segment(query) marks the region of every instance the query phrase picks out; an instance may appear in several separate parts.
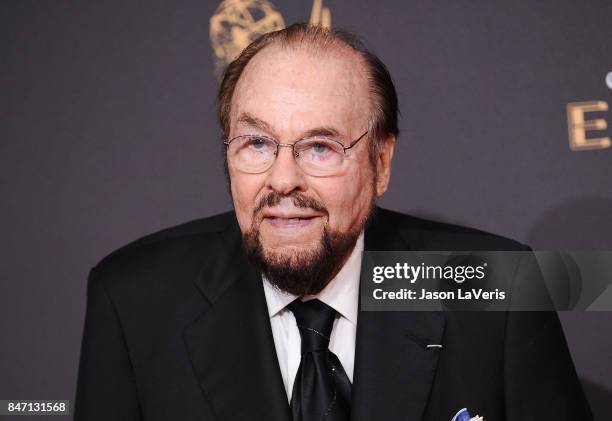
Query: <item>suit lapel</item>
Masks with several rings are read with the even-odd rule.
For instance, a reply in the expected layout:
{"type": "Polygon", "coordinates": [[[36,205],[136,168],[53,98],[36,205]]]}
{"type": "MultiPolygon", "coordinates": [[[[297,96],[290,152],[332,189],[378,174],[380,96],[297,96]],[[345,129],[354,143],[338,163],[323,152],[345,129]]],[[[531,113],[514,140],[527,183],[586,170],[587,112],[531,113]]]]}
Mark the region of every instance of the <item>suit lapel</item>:
{"type": "MultiPolygon", "coordinates": [[[[442,344],[444,325],[444,317],[442,313],[434,312],[384,312],[360,311],[358,317],[355,362],[355,372],[352,393],[352,403],[351,420],[356,421],[377,419],[392,420],[418,420],[422,419],[428,400],[437,365],[440,348],[426,346],[430,344],[442,344]]],[[[389,222],[380,209],[378,214],[365,232],[365,250],[420,250],[425,245],[421,243],[421,233],[416,229],[412,230],[400,229],[389,222]]]]}
{"type": "Polygon", "coordinates": [[[421,420],[429,397],[437,365],[440,348],[427,348],[427,344],[441,344],[444,322],[443,317],[440,313],[410,312],[363,312],[359,314],[355,361],[355,372],[352,399],[352,414],[351,419],[355,421],[379,419],[390,420],[421,420]]]}
{"type": "Polygon", "coordinates": [[[260,276],[247,262],[240,248],[240,237],[236,229],[231,228],[227,231],[219,234],[219,243],[215,255],[208,256],[209,262],[194,282],[211,304],[200,316],[185,328],[183,334],[188,353],[202,391],[219,420],[264,419],[274,421],[289,421],[291,417],[288,403],[279,368],[260,276]]]}

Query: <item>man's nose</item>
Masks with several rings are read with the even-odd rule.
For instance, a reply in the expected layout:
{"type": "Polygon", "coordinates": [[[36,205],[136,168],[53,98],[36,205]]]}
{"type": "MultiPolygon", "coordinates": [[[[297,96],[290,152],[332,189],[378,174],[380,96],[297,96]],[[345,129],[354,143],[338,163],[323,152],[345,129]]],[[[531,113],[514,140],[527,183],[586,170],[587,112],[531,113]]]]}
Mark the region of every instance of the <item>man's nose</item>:
{"type": "Polygon", "coordinates": [[[293,148],[289,147],[279,146],[277,156],[269,172],[267,180],[267,186],[273,190],[280,194],[288,194],[296,190],[305,191],[305,183],[304,176],[296,161],[293,148]]]}

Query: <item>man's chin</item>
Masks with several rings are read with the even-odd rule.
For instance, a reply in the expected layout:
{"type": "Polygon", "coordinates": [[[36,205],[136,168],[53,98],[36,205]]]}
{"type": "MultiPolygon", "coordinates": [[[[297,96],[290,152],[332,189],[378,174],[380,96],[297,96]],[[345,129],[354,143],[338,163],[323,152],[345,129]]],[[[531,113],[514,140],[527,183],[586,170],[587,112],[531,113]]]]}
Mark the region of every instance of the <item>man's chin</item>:
{"type": "Polygon", "coordinates": [[[268,239],[261,235],[261,245],[264,256],[271,259],[280,260],[294,260],[299,256],[313,255],[321,252],[322,236],[321,237],[310,240],[291,238],[278,238],[268,239]]]}
{"type": "Polygon", "coordinates": [[[269,244],[270,238],[265,239],[257,230],[253,230],[243,236],[243,246],[249,259],[266,277],[270,283],[281,290],[296,296],[310,295],[319,293],[329,282],[333,278],[352,249],[360,231],[343,234],[330,234],[324,229],[319,237],[313,242],[307,242],[303,244],[294,240],[293,244],[285,242],[273,245],[269,244]]]}
{"type": "Polygon", "coordinates": [[[283,267],[288,271],[293,272],[298,270],[305,265],[309,265],[321,255],[320,245],[293,245],[278,247],[266,247],[265,244],[262,248],[263,257],[269,266],[283,267]]]}

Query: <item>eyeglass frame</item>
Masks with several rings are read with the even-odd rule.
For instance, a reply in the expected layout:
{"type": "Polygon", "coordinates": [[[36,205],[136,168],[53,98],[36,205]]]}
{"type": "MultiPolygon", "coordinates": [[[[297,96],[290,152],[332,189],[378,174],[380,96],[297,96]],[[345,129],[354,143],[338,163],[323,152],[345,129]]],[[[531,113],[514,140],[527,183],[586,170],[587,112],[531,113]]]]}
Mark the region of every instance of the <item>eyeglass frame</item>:
{"type": "Polygon", "coordinates": [[[335,139],[323,136],[310,136],[302,138],[297,140],[293,143],[281,143],[275,139],[271,137],[263,135],[254,135],[249,134],[237,136],[231,139],[227,139],[222,142],[225,144],[227,149],[229,149],[230,143],[236,139],[250,136],[263,138],[272,141],[276,145],[276,149],[274,155],[274,159],[270,165],[267,169],[260,172],[261,174],[271,168],[276,160],[278,153],[280,147],[290,147],[293,153],[291,154],[296,158],[300,156],[295,154],[295,145],[302,141],[312,139],[317,137],[326,139],[334,142],[338,144],[342,147],[344,156],[346,156],[346,151],[352,148],[363,138],[368,134],[370,130],[368,129],[360,136],[349,144],[349,146],[346,146],[341,142],[335,139]]]}

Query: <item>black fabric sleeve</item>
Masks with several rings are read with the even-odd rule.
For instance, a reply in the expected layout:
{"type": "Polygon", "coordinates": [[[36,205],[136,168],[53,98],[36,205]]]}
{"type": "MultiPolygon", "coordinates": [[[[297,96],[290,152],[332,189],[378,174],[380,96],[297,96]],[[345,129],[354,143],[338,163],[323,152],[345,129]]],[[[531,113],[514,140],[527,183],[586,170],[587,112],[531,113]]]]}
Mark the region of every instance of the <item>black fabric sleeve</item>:
{"type": "Polygon", "coordinates": [[[102,281],[93,268],[89,276],[87,290],[87,306],[81,350],[77,389],[74,410],[74,421],[133,421],[142,420],[133,370],[118,314],[102,281]]]}
{"type": "MultiPolygon", "coordinates": [[[[540,421],[545,420],[566,421],[593,421],[592,415],[574,366],[558,315],[555,311],[511,311],[507,313],[505,336],[504,364],[506,416],[507,421],[540,421]]],[[[541,302],[541,298],[547,294],[535,257],[532,252],[524,254],[516,276],[531,285],[527,290],[530,294],[541,295],[536,301],[541,302]]]]}

